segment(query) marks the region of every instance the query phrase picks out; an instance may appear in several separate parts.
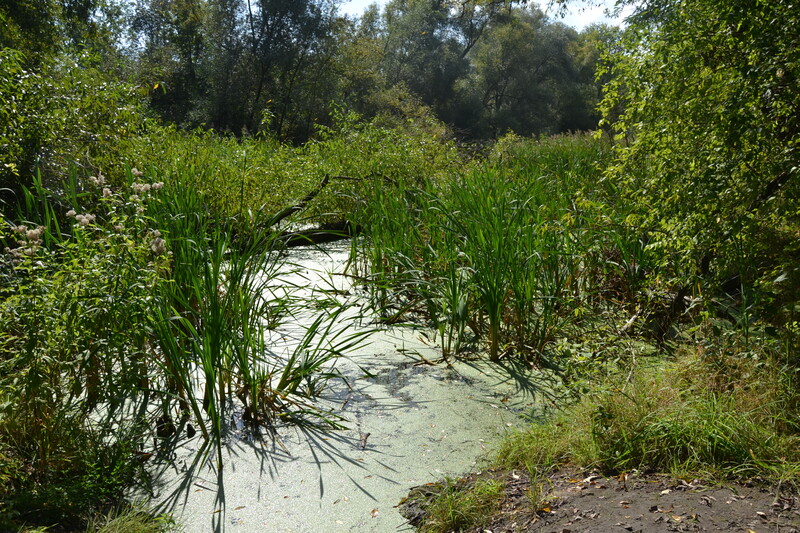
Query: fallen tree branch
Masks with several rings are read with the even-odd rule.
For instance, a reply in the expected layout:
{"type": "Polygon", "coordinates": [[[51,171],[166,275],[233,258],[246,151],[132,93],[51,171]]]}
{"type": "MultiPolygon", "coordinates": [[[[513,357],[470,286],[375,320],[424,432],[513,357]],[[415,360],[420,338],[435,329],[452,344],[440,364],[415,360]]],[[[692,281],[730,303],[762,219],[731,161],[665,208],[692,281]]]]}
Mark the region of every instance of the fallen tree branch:
{"type": "Polygon", "coordinates": [[[356,177],[340,175],[336,176],[332,176],[330,179],[334,180],[343,181],[359,181],[359,182],[374,178],[381,178],[385,182],[395,185],[397,184],[397,181],[389,177],[382,174],[373,174],[368,175],[364,177],[356,177]]]}
{"type": "Polygon", "coordinates": [[[327,186],[330,180],[329,176],[326,174],[318,185],[297,203],[284,209],[271,217],[266,224],[266,227],[271,227],[276,225],[285,219],[302,210],[327,186]]]}

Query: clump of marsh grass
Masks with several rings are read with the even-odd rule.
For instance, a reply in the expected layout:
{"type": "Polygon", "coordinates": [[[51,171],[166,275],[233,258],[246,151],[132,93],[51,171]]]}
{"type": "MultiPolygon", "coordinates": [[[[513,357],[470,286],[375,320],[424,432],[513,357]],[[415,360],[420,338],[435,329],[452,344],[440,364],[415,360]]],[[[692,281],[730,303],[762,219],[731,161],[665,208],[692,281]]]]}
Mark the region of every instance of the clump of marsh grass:
{"type": "MultiPolygon", "coordinates": [[[[217,451],[217,464],[221,468],[222,424],[233,397],[241,401],[245,420],[258,424],[274,424],[279,417],[290,416],[293,409],[310,419],[316,416],[325,423],[338,427],[331,415],[315,409],[311,402],[324,387],[327,380],[338,375],[331,365],[335,359],[360,343],[367,332],[345,333],[347,305],[342,304],[320,312],[310,321],[300,339],[283,357],[265,333],[289,317],[306,313],[312,305],[292,296],[292,289],[281,282],[281,273],[291,269],[279,244],[278,233],[257,215],[239,220],[209,217],[203,195],[177,187],[172,197],[152,214],[160,222],[172,246],[171,276],[175,283],[166,284],[158,299],[152,327],[157,340],[165,371],[167,395],[163,408],[164,416],[193,417],[207,442],[217,451]],[[235,240],[232,236],[234,227],[248,238],[235,240]]],[[[180,185],[182,177],[176,176],[171,181],[180,185]]]]}
{"type": "Polygon", "coordinates": [[[592,294],[597,291],[596,272],[606,273],[604,255],[595,253],[613,226],[604,203],[586,200],[583,189],[593,191],[592,176],[597,176],[597,158],[605,157],[603,143],[580,137],[568,137],[540,143],[508,141],[498,148],[498,153],[514,152],[513,160],[497,154],[483,166],[474,165],[460,174],[420,184],[377,183],[354,216],[369,238],[362,252],[373,284],[376,305],[381,309],[394,308],[397,314],[421,310],[446,354],[462,349],[466,324],[470,326],[478,341],[485,339],[491,360],[510,354],[538,363],[558,338],[571,335],[571,327],[586,313],[580,310],[593,303],[592,294]]]}
{"type": "Polygon", "coordinates": [[[424,521],[419,528],[419,532],[432,533],[443,533],[453,531],[462,531],[469,528],[482,526],[495,513],[499,510],[504,496],[504,482],[489,478],[479,478],[472,483],[466,484],[458,480],[445,480],[440,490],[426,508],[426,515],[424,521]]]}
{"type": "Polygon", "coordinates": [[[784,367],[767,353],[755,360],[746,352],[732,353],[725,357],[740,370],[721,377],[716,368],[718,364],[703,351],[685,350],[675,362],[637,368],[629,377],[617,376],[601,384],[575,404],[562,410],[545,423],[532,425],[528,430],[514,435],[505,441],[497,455],[499,464],[507,469],[524,467],[533,472],[551,469],[563,465],[600,469],[610,473],[629,471],[661,472],[719,479],[760,477],[764,479],[797,483],[800,466],[795,428],[785,422],[797,416],[784,408],[795,394],[768,375],[784,367]]]}
{"type": "Polygon", "coordinates": [[[152,513],[143,508],[135,506],[127,506],[121,509],[111,511],[101,516],[94,517],[89,523],[86,530],[87,533],[165,533],[179,530],[175,522],[168,516],[159,516],[152,513]]]}

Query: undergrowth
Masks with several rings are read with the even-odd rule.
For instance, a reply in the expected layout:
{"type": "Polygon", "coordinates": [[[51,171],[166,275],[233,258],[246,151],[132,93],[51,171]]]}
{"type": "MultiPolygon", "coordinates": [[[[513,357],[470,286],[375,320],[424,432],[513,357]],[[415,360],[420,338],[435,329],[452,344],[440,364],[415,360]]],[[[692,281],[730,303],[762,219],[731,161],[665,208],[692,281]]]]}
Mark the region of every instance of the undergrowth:
{"type": "Polygon", "coordinates": [[[499,510],[504,496],[504,484],[500,481],[492,479],[479,479],[467,486],[454,480],[447,480],[431,504],[427,509],[428,517],[424,523],[418,530],[425,533],[431,533],[451,531],[461,531],[468,527],[480,526],[485,523],[493,514],[499,510]]]}
{"type": "Polygon", "coordinates": [[[532,472],[548,471],[565,465],[617,474],[627,471],[666,472],[678,476],[704,477],[715,480],[752,479],[797,485],[800,481],[800,439],[798,429],[796,370],[785,366],[781,352],[767,349],[743,350],[738,337],[704,338],[703,342],[683,345],[672,361],[639,366],[627,375],[617,375],[597,385],[575,404],[561,410],[545,423],[536,424],[506,440],[497,455],[498,465],[507,468],[526,468],[532,472]]]}
{"type": "MultiPolygon", "coordinates": [[[[384,322],[423,321],[446,359],[459,356],[468,347],[488,350],[488,357],[555,371],[574,403],[504,442],[497,462],[505,468],[527,468],[535,477],[564,464],[613,472],[638,471],[798,482],[798,337],[787,275],[763,287],[745,284],[723,290],[697,278],[683,288],[640,224],[641,216],[602,171],[611,156],[609,143],[583,134],[532,140],[506,136],[481,160],[466,161],[450,142],[411,130],[390,130],[343,112],[313,142],[295,148],[262,138],[235,138],[164,128],[158,144],[145,132],[114,144],[143,170],[122,163],[107,167],[107,175],[76,167],[61,181],[38,179],[19,187],[16,205],[3,205],[0,324],[0,515],[5,524],[85,526],[91,516],[105,515],[123,503],[127,486],[149,482],[142,458],[167,451],[196,428],[203,439],[198,461],[213,457],[220,469],[223,423],[235,403],[252,424],[276,425],[303,413],[320,427],[339,427],[337,415],[315,409],[314,400],[329,379],[336,379],[335,360],[364,339],[343,333],[344,304],[321,307],[297,300],[277,275],[287,267],[281,234],[289,226],[346,220],[365,235],[353,243],[353,267],[384,322]],[[297,345],[276,347],[269,331],[297,313],[314,313],[315,318],[297,345]],[[280,214],[316,188],[318,193],[284,220],[280,214]],[[758,313],[780,303],[770,322],[758,313]]],[[[462,528],[473,507],[489,513],[497,486],[463,495],[454,487],[439,512],[444,530],[462,528]]]]}

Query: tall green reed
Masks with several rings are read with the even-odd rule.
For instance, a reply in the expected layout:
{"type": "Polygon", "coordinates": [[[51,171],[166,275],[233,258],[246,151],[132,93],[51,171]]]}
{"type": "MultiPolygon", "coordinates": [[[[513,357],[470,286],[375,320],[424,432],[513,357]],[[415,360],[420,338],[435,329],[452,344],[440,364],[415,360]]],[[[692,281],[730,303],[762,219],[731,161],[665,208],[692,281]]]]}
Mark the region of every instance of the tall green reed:
{"type": "Polygon", "coordinates": [[[499,143],[489,161],[480,168],[471,168],[445,179],[429,180],[415,186],[365,198],[363,210],[373,216],[360,219],[370,239],[371,268],[381,279],[383,304],[396,303],[399,297],[420,303],[427,319],[448,354],[453,341],[459,348],[464,336],[464,323],[469,324],[477,335],[487,334],[490,358],[498,359],[503,345],[524,356],[540,355],[558,335],[567,334],[588,294],[596,290],[586,273],[607,270],[601,266],[606,257],[594,251],[610,238],[602,233],[614,227],[604,200],[607,190],[597,186],[600,179],[597,163],[607,151],[602,142],[579,136],[566,137],[536,141],[509,138],[499,143]]]}
{"type": "Polygon", "coordinates": [[[513,260],[517,242],[517,231],[526,208],[526,198],[512,195],[513,189],[505,176],[493,169],[487,168],[472,173],[450,191],[451,209],[447,210],[448,216],[461,235],[461,250],[468,260],[472,270],[472,279],[482,303],[482,311],[486,313],[488,321],[489,355],[493,361],[499,358],[500,338],[504,312],[509,291],[509,278],[513,269],[513,260]]]}
{"type": "Polygon", "coordinates": [[[368,331],[350,332],[345,326],[354,318],[344,302],[322,312],[314,311],[313,302],[306,302],[292,294],[294,288],[281,279],[293,269],[282,247],[278,230],[269,226],[270,214],[258,213],[234,218],[220,215],[208,207],[204,194],[184,184],[182,174],[169,178],[165,198],[149,212],[163,230],[171,251],[170,276],[173,281],[164,285],[157,297],[158,312],[154,316],[153,326],[162,359],[166,391],[163,416],[193,418],[203,433],[208,449],[216,451],[218,467],[222,466],[223,423],[240,401],[244,420],[257,424],[272,424],[285,417],[312,419],[337,427],[336,417],[316,408],[312,401],[330,378],[337,377],[334,360],[359,344],[368,331]],[[290,319],[306,323],[302,337],[295,345],[279,346],[267,332],[290,319]]]}

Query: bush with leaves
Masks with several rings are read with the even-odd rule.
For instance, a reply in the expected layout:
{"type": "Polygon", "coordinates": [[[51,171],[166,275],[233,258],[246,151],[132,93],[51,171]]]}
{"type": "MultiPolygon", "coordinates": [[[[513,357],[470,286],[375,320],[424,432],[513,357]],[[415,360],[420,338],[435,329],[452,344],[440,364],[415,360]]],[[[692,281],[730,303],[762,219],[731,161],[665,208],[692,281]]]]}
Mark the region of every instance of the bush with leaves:
{"type": "Polygon", "coordinates": [[[24,519],[76,524],[87,510],[116,503],[132,480],[142,473],[134,451],[141,448],[143,436],[148,433],[145,417],[135,414],[146,406],[149,374],[148,319],[154,289],[161,283],[168,260],[159,234],[144,215],[143,198],[110,189],[100,174],[89,179],[86,189],[68,191],[77,207],[65,213],[67,223],[61,226],[53,197],[36,179],[33,189],[24,189],[28,214],[39,215],[36,222],[17,224],[3,218],[0,234],[4,247],[0,265],[0,434],[1,510],[24,519]]]}
{"type": "Polygon", "coordinates": [[[636,7],[611,62],[613,79],[606,87],[602,108],[618,135],[631,141],[618,147],[619,160],[610,174],[625,185],[630,201],[641,206],[650,235],[650,246],[672,269],[674,278],[684,284],[700,277],[711,282],[729,281],[728,294],[751,286],[760,312],[773,315],[783,305],[795,302],[800,273],[796,268],[800,155],[800,94],[795,87],[800,76],[800,43],[796,32],[800,19],[796,4],[788,0],[740,3],[719,0],[663,1],[619,1],[620,5],[632,4],[636,7]],[[621,104],[626,111],[618,118],[612,116],[621,104]]]}
{"type": "Polygon", "coordinates": [[[74,165],[86,169],[85,173],[95,173],[98,169],[121,170],[108,175],[116,184],[123,181],[124,173],[116,163],[121,160],[122,141],[154,127],[147,117],[139,89],[118,79],[101,57],[86,51],[79,55],[52,58],[33,69],[26,66],[24,53],[5,48],[0,53],[0,119],[0,143],[4,147],[0,156],[0,187],[19,192],[21,185],[30,185],[30,178],[38,168],[45,184],[57,189],[57,183],[67,178],[67,169],[74,165]]]}

